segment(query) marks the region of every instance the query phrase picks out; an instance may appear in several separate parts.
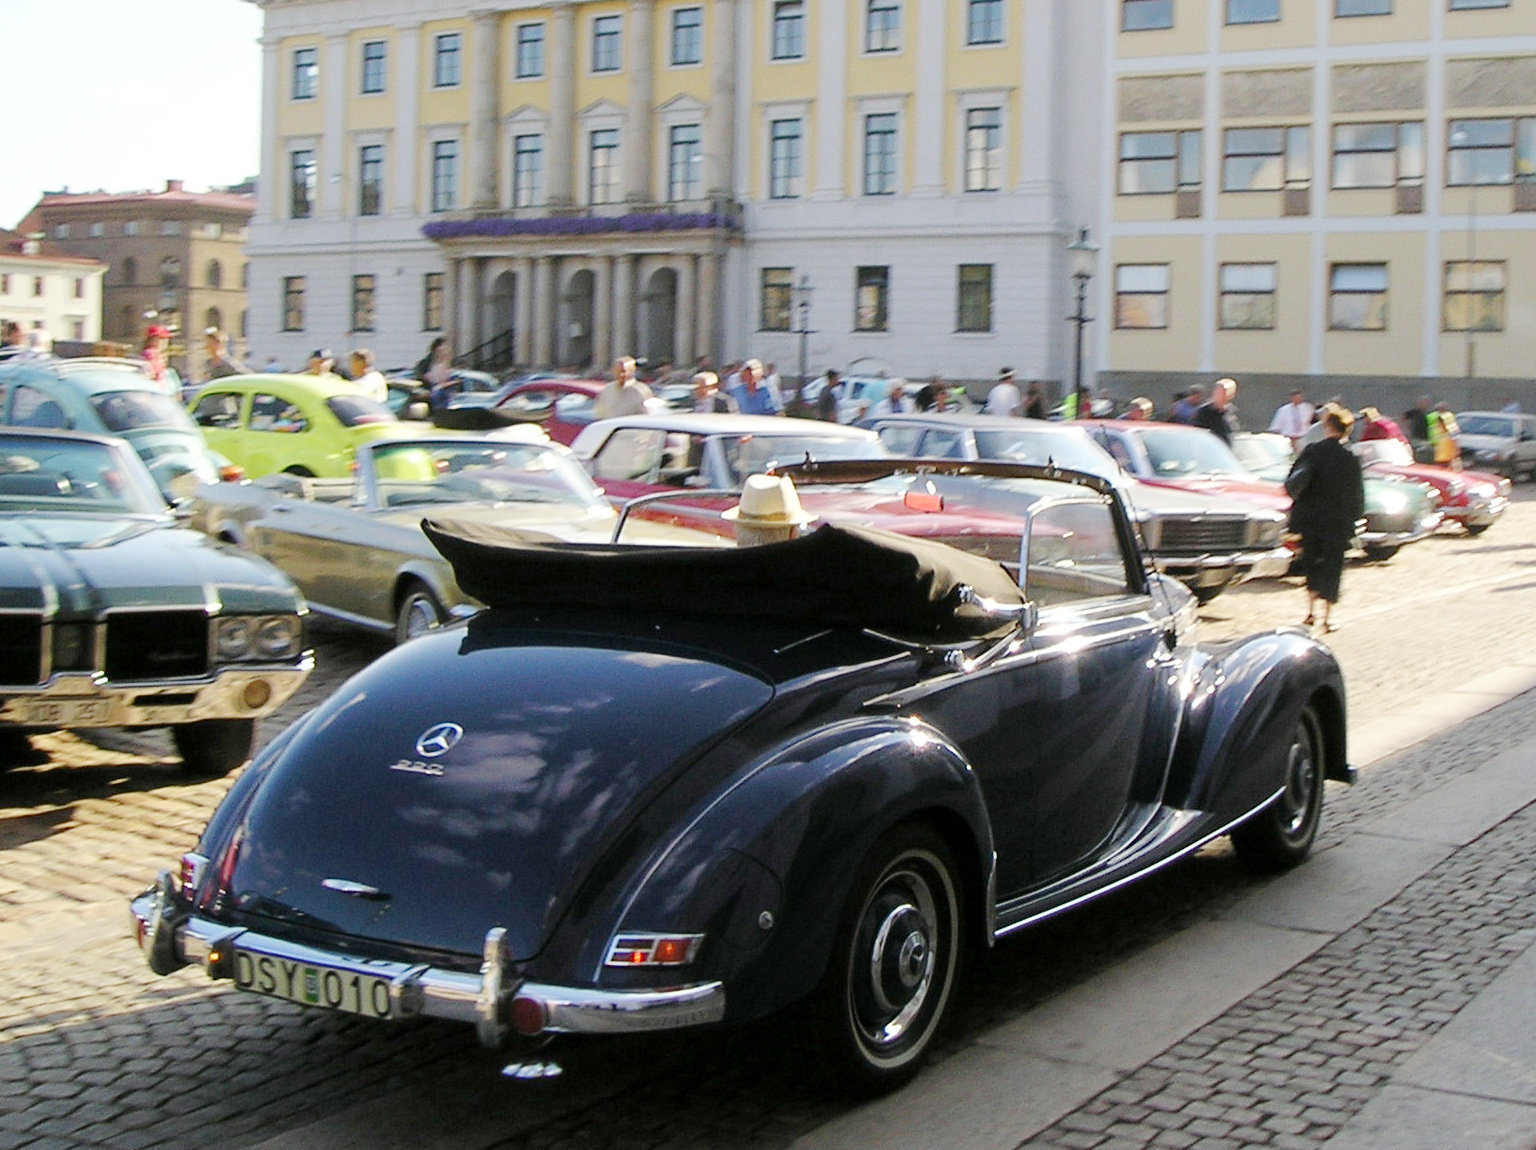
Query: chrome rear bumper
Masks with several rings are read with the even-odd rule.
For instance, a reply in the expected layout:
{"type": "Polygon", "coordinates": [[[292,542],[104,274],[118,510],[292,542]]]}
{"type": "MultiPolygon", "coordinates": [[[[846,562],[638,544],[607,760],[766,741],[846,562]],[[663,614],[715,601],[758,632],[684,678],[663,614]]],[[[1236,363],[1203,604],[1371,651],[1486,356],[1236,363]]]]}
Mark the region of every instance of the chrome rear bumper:
{"type": "Polygon", "coordinates": [[[389,981],[390,1018],[432,1017],[475,1025],[482,1043],[497,1047],[512,1031],[514,1016],[521,1034],[558,1033],[605,1035],[659,1031],[719,1022],[725,1013],[725,988],[717,981],[635,991],[548,985],[518,979],[503,952],[499,927],[487,933],[481,972],[474,974],[418,964],[373,959],[317,948],[245,929],[228,926],[182,911],[168,872],[129,905],[132,931],[152,970],[163,975],[184,965],[199,964],[215,979],[233,978],[235,951],[389,981]]]}

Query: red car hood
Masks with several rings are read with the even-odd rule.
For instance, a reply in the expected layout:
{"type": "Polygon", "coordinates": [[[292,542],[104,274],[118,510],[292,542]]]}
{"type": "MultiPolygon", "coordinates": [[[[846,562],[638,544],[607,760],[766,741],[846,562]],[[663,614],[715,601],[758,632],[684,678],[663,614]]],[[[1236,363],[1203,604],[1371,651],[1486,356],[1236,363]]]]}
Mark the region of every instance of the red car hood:
{"type": "Polygon", "coordinates": [[[1140,478],[1141,482],[1154,486],[1171,488],[1211,496],[1233,499],[1283,512],[1289,512],[1291,501],[1282,484],[1255,480],[1246,480],[1217,476],[1205,476],[1175,479],[1161,478],[1140,478]]]}
{"type": "Polygon", "coordinates": [[[1461,471],[1424,464],[1395,464],[1377,462],[1366,465],[1367,472],[1383,475],[1395,476],[1428,484],[1440,492],[1444,501],[1448,503],[1458,502],[1449,495],[1450,486],[1458,480],[1469,487],[1486,485],[1496,492],[1501,485],[1501,477],[1490,473],[1466,470],[1461,471]]]}

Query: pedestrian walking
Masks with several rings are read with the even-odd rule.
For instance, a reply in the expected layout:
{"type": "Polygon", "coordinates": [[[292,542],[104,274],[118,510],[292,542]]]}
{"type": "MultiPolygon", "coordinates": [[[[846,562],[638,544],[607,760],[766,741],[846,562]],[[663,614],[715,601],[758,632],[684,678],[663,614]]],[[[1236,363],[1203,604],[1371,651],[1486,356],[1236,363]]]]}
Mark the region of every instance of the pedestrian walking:
{"type": "Polygon", "coordinates": [[[168,327],[156,324],[146,330],[145,340],[139,356],[147,364],[149,374],[159,390],[175,399],[181,396],[181,381],[178,373],[168,364],[166,354],[169,347],[172,333],[168,327]]]}
{"type": "Polygon", "coordinates": [[[369,348],[358,348],[350,353],[349,362],[351,380],[360,391],[381,403],[388,402],[388,385],[384,376],[374,365],[374,356],[369,348]]]}
{"type": "Polygon", "coordinates": [[[1433,462],[1438,466],[1456,469],[1461,469],[1460,428],[1448,403],[1441,401],[1428,415],[1427,419],[1433,462]]]}
{"type": "Polygon", "coordinates": [[[1013,377],[1013,370],[1010,366],[1000,369],[997,381],[988,393],[984,408],[985,414],[1013,417],[1019,416],[1022,411],[1022,397],[1013,377]]]}
{"type": "Polygon", "coordinates": [[[1038,381],[1031,380],[1027,385],[1023,399],[1023,414],[1024,418],[1043,420],[1047,418],[1048,410],[1047,400],[1044,390],[1038,381]]]}
{"type": "Polygon", "coordinates": [[[1211,398],[1205,401],[1195,413],[1194,425],[1205,429],[1228,446],[1232,447],[1232,433],[1237,430],[1237,415],[1232,409],[1232,397],[1237,394],[1237,379],[1218,379],[1211,387],[1211,398]]]}
{"type": "Polygon", "coordinates": [[[433,339],[426,355],[414,366],[413,375],[426,389],[429,408],[434,412],[447,408],[451,395],[453,383],[451,373],[451,348],[446,337],[438,336],[433,339]]]}
{"type": "Polygon", "coordinates": [[[1306,401],[1304,392],[1298,389],[1291,392],[1287,401],[1278,407],[1268,428],[1270,432],[1283,435],[1290,441],[1293,454],[1299,451],[1301,440],[1314,421],[1316,414],[1314,407],[1306,401]]]}
{"type": "Polygon", "coordinates": [[[692,378],[694,412],[703,414],[726,413],[735,413],[739,410],[734,400],[728,395],[719,390],[718,377],[713,371],[699,371],[694,374],[692,378]]]}
{"type": "Polygon", "coordinates": [[[654,397],[651,389],[637,379],[637,364],[633,357],[625,355],[617,358],[612,365],[612,378],[594,399],[594,418],[601,419],[644,414],[646,410],[646,401],[654,397]]]}
{"type": "Polygon", "coordinates": [[[755,359],[748,359],[742,363],[736,374],[731,377],[726,389],[742,414],[781,415],[784,409],[782,398],[777,391],[765,385],[763,364],[755,359]]]}
{"type": "Polygon", "coordinates": [[[816,405],[816,417],[822,421],[835,423],[839,422],[839,406],[843,396],[843,386],[840,381],[840,373],[835,369],[828,368],[824,374],[822,388],[817,396],[816,405]]]}
{"type": "Polygon", "coordinates": [[[204,346],[206,359],[205,382],[232,376],[249,374],[249,368],[245,364],[231,356],[229,352],[227,334],[217,327],[208,327],[204,333],[204,346]]]}
{"type": "Polygon", "coordinates": [[[1346,409],[1326,407],[1322,420],[1323,438],[1305,447],[1293,464],[1284,485],[1291,497],[1290,530],[1300,536],[1300,550],[1291,571],[1304,577],[1309,607],[1303,625],[1321,624],[1324,633],[1334,629],[1329,612],[1339,598],[1344,557],[1365,508],[1360,460],[1345,446],[1354,419],[1346,409]]]}
{"type": "Polygon", "coordinates": [[[1169,422],[1194,425],[1196,414],[1204,403],[1205,394],[1202,387],[1195,385],[1188,388],[1184,393],[1173,405],[1167,417],[1169,422]]]}

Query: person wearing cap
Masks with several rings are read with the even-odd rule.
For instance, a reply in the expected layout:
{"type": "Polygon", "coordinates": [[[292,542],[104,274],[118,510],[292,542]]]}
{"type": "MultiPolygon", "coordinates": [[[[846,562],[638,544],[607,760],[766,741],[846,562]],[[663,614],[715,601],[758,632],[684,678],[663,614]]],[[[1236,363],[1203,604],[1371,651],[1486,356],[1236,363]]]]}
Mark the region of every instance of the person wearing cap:
{"type": "Polygon", "coordinates": [[[349,362],[352,383],[364,394],[381,403],[388,402],[388,386],[385,377],[374,365],[374,356],[369,348],[357,348],[350,353],[349,362]]]}
{"type": "Polygon", "coordinates": [[[758,474],[747,477],[738,505],[722,513],[722,517],[736,526],[736,546],[745,547],[789,541],[799,536],[804,526],[816,518],[802,508],[794,483],[789,477],[758,474]]]}
{"type": "Polygon", "coordinates": [[[328,348],[321,348],[312,352],[309,358],[305,373],[330,379],[340,378],[334,370],[335,360],[333,353],[328,348]]]}
{"type": "Polygon", "coordinates": [[[1150,398],[1139,396],[1131,400],[1124,417],[1127,421],[1146,421],[1151,419],[1154,406],[1150,398]]]}
{"type": "Polygon", "coordinates": [[[719,390],[717,374],[712,371],[705,370],[697,372],[692,376],[693,400],[693,409],[695,413],[737,413],[737,408],[734,399],[719,390]]]}
{"type": "Polygon", "coordinates": [[[999,371],[998,380],[988,393],[984,409],[985,414],[1013,417],[1019,417],[1022,412],[1022,397],[1013,377],[1013,368],[1005,367],[999,371]]]}
{"type": "Polygon", "coordinates": [[[169,366],[166,357],[172,334],[169,328],[163,325],[156,324],[148,327],[140,357],[148,367],[148,373],[159,390],[174,398],[179,398],[181,393],[181,381],[177,372],[169,366]]]}

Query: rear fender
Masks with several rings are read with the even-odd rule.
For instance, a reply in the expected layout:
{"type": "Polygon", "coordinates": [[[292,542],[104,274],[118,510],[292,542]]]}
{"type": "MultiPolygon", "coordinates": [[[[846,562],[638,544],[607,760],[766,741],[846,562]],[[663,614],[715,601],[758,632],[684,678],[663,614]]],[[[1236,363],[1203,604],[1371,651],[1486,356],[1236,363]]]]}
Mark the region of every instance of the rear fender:
{"type": "Polygon", "coordinates": [[[1330,650],[1297,630],[1281,630],[1203,649],[1185,688],[1185,712],[1182,732],[1175,750],[1167,795],[1169,805],[1235,818],[1263,803],[1282,786],[1284,757],[1295,722],[1307,703],[1316,706],[1327,742],[1329,778],[1351,781],[1344,736],[1344,692],[1341,672],[1330,650]]]}
{"type": "MultiPolygon", "coordinates": [[[[613,924],[613,929],[706,934],[697,966],[685,976],[727,981],[730,1019],[756,1017],[808,994],[822,978],[853,872],[875,841],[891,826],[907,820],[925,820],[946,836],[959,863],[976,937],[990,936],[993,840],[978,780],[961,753],[933,728],[910,719],[853,720],[787,746],[741,773],[695,817],[638,881],[613,924]]],[[[594,948],[583,956],[584,969],[600,968],[605,955],[594,948]]],[[[606,948],[609,934],[587,943],[606,948]]],[[[620,971],[602,977],[610,985],[620,971]]]]}

